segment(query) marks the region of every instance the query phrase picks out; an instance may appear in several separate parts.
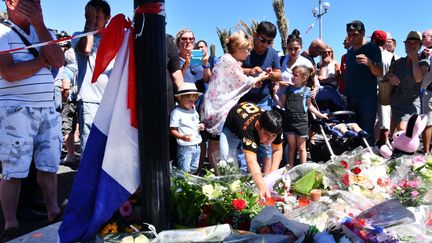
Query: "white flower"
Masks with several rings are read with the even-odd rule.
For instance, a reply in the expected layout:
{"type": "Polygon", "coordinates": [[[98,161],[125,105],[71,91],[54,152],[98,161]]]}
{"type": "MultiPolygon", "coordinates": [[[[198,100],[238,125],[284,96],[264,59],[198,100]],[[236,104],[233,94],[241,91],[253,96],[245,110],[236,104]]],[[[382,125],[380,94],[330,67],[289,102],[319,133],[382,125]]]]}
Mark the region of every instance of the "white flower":
{"type": "Polygon", "coordinates": [[[229,158],[228,160],[227,158],[227,163],[233,164],[234,163],[234,159],[233,158],[229,158]]]}
{"type": "Polygon", "coordinates": [[[240,180],[236,180],[232,182],[230,186],[230,190],[236,192],[234,191],[238,191],[240,188],[241,182],[240,180]]]}
{"type": "Polygon", "coordinates": [[[143,234],[139,234],[134,240],[134,243],[149,243],[149,239],[145,236],[143,234]]]}
{"type": "Polygon", "coordinates": [[[224,167],[227,166],[227,162],[224,160],[220,160],[218,164],[218,166],[224,167]]]}
{"type": "Polygon", "coordinates": [[[214,191],[214,189],[212,185],[204,185],[202,188],[202,190],[203,194],[207,196],[210,200],[212,197],[212,195],[214,191]]]}
{"type": "Polygon", "coordinates": [[[176,188],[178,189],[174,192],[178,193],[182,192],[182,188],[176,188]]]}
{"type": "Polygon", "coordinates": [[[134,239],[133,236],[129,236],[122,238],[121,243],[134,243],[134,239]]]}

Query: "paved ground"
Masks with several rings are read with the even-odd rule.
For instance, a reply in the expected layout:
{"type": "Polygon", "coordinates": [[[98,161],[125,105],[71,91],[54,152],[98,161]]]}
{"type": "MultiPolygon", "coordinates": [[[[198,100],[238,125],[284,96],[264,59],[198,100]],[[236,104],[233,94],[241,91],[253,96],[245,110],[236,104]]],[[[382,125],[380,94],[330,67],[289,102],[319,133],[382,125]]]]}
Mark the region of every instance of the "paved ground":
{"type": "MultiPolygon", "coordinates": [[[[64,202],[68,197],[70,193],[72,185],[76,172],[70,168],[65,166],[60,166],[60,169],[58,173],[58,193],[59,203],[64,202]]],[[[21,235],[24,235],[37,229],[43,228],[50,224],[45,220],[38,220],[36,221],[20,221],[20,225],[21,235]]],[[[4,225],[3,216],[0,209],[0,233],[3,233],[4,225]]],[[[38,237],[41,234],[35,234],[40,240],[45,243],[56,242],[50,240],[48,241],[44,238],[38,237]]],[[[30,241],[24,240],[26,241],[18,241],[21,242],[28,242],[30,241]]],[[[32,240],[30,242],[35,242],[37,242],[32,240]]],[[[54,238],[49,238],[52,239],[54,238]]]]}

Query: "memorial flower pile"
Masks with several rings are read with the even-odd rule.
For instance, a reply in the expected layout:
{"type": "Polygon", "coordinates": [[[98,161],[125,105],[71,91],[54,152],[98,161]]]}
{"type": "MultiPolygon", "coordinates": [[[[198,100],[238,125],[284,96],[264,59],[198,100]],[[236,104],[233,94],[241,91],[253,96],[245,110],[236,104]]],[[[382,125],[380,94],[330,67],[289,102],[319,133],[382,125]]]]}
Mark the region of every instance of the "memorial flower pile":
{"type": "Polygon", "coordinates": [[[174,222],[181,227],[200,227],[214,225],[224,223],[228,223],[235,229],[239,229],[248,230],[252,218],[260,212],[264,206],[258,203],[258,194],[250,176],[244,176],[240,175],[232,176],[215,176],[209,173],[203,177],[199,177],[191,175],[179,176],[172,179],[171,193],[172,199],[172,213],[174,222]]]}

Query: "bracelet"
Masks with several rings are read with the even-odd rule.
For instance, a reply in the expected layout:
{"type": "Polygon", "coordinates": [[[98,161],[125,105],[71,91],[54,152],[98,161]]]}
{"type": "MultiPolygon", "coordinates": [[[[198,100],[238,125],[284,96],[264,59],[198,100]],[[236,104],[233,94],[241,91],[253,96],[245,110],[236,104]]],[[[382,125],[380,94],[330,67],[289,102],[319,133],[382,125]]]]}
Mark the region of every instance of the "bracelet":
{"type": "Polygon", "coordinates": [[[202,65],[203,68],[206,69],[210,68],[210,65],[202,65]]]}

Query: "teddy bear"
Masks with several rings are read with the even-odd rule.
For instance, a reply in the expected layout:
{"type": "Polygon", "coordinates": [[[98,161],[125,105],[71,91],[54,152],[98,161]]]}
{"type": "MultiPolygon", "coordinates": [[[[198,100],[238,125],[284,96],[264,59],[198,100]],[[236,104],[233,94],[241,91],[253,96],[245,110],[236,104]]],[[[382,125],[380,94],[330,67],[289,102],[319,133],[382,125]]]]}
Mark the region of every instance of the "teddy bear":
{"type": "Polygon", "coordinates": [[[396,132],[393,136],[393,140],[391,144],[392,145],[386,144],[380,147],[380,154],[385,158],[396,157],[405,154],[414,154],[419,147],[420,143],[420,139],[419,137],[425,128],[427,123],[427,116],[425,115],[413,114],[408,121],[406,131],[400,131],[396,132]]]}

